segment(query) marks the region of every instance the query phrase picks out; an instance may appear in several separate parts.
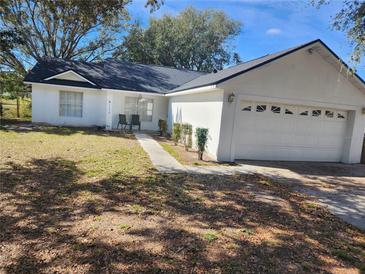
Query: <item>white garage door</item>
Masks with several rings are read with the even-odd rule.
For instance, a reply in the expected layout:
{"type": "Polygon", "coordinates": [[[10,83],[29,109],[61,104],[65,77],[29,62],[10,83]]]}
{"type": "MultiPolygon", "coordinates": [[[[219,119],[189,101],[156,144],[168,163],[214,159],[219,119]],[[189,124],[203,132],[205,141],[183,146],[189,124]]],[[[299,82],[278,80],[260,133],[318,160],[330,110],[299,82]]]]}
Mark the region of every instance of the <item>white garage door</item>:
{"type": "Polygon", "coordinates": [[[328,108],[308,107],[270,103],[250,102],[240,101],[240,110],[236,118],[235,132],[236,136],[235,157],[237,159],[274,160],[303,161],[329,161],[336,162],[340,161],[344,144],[347,121],[347,112],[328,108]]]}

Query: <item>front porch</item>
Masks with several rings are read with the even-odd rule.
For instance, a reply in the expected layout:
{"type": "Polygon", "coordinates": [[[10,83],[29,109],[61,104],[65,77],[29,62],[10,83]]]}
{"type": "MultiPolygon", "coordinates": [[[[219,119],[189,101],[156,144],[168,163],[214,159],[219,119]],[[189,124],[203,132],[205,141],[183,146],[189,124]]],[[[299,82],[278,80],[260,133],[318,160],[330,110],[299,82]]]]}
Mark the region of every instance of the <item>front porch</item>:
{"type": "Polygon", "coordinates": [[[106,93],[106,118],[105,127],[107,131],[117,130],[119,119],[119,114],[126,114],[127,123],[130,124],[132,114],[136,114],[139,115],[141,126],[141,130],[154,131],[158,131],[158,122],[160,119],[167,120],[168,106],[168,98],[164,97],[163,94],[157,94],[127,91],[107,90],[106,93]]]}

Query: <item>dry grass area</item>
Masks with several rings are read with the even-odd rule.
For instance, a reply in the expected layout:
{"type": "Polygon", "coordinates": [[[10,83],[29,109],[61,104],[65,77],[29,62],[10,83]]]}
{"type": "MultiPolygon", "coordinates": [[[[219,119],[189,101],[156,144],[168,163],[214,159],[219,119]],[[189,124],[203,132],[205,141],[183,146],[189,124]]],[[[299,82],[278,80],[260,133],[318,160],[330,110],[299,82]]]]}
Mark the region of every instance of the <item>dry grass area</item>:
{"type": "Polygon", "coordinates": [[[365,234],[336,218],[314,202],[284,186],[257,175],[237,176],[209,176],[178,174],[161,175],[155,171],[146,155],[132,136],[79,129],[39,128],[35,130],[1,130],[0,197],[0,272],[7,273],[238,273],[355,273],[365,270],[365,234]]]}
{"type": "Polygon", "coordinates": [[[172,156],[179,162],[184,165],[197,166],[228,166],[235,165],[235,163],[227,163],[229,162],[224,163],[215,161],[209,157],[206,153],[203,156],[203,160],[198,160],[198,153],[194,149],[190,149],[186,151],[183,145],[179,144],[175,145],[173,141],[168,138],[159,136],[159,135],[151,133],[151,135],[163,148],[166,151],[172,156]]]}
{"type": "Polygon", "coordinates": [[[15,122],[21,121],[23,122],[25,121],[30,122],[31,120],[31,100],[28,98],[20,98],[19,101],[19,110],[20,118],[17,118],[17,116],[16,99],[7,99],[0,97],[0,101],[3,105],[3,117],[2,115],[1,120],[11,120],[15,122]]]}

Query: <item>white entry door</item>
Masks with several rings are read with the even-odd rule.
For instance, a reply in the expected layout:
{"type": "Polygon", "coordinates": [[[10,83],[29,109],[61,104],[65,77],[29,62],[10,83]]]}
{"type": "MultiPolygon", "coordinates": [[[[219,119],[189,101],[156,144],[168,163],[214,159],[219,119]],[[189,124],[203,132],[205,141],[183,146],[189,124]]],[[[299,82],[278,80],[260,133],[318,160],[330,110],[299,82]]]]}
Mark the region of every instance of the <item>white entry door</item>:
{"type": "Polygon", "coordinates": [[[346,131],[347,119],[347,112],[328,108],[310,107],[269,103],[241,101],[239,113],[237,113],[235,128],[235,159],[273,160],[296,161],[319,161],[340,162],[343,150],[346,131]]]}

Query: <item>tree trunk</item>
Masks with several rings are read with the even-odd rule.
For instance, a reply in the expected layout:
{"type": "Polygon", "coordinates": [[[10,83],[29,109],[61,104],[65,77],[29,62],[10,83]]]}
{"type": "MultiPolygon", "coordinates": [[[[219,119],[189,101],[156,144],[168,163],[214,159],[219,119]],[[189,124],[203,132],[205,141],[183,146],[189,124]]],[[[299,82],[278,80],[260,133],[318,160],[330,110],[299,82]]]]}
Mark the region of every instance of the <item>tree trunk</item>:
{"type": "Polygon", "coordinates": [[[16,102],[17,114],[17,118],[20,118],[20,105],[19,96],[17,96],[16,102]]]}
{"type": "Polygon", "coordinates": [[[203,160],[203,152],[202,151],[198,151],[198,158],[199,160],[203,160]]]}

